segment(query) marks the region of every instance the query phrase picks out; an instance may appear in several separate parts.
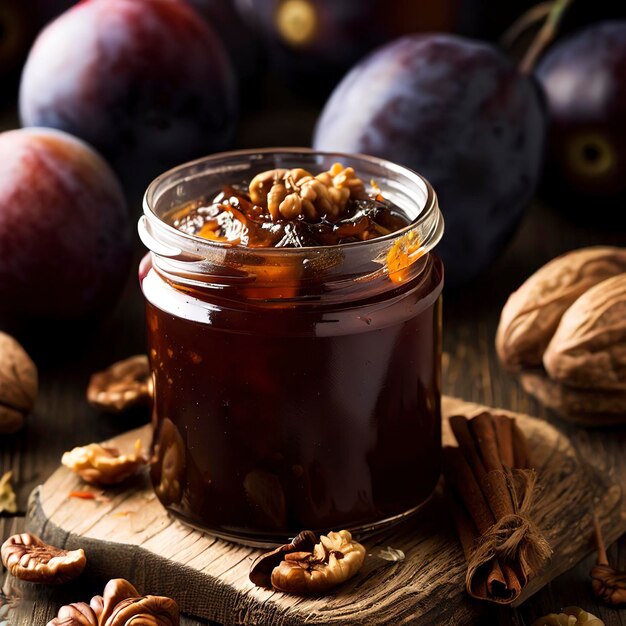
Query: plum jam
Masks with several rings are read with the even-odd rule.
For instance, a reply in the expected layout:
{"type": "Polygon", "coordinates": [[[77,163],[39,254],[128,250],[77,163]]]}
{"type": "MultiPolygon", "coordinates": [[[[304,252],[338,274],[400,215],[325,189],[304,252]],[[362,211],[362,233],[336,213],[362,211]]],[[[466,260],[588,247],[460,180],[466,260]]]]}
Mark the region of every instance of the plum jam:
{"type": "Polygon", "coordinates": [[[317,532],[345,528],[362,535],[406,518],[429,498],[439,478],[441,445],[440,394],[442,263],[432,250],[442,235],[443,223],[433,190],[420,176],[395,164],[370,157],[283,149],[228,153],[183,165],[157,178],[147,190],[139,231],[150,251],[139,271],[147,306],[148,347],[154,380],[152,479],[156,494],[171,513],[188,523],[225,538],[254,545],[281,543],[306,527],[317,532]]]}

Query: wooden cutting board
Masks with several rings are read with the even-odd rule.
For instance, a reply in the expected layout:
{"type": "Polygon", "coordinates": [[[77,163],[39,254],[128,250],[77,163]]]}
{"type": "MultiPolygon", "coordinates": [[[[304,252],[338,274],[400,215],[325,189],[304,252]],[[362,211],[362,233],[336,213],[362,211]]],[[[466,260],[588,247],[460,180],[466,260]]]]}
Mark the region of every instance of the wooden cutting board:
{"type": "MultiPolygon", "coordinates": [[[[145,476],[129,487],[107,490],[105,500],[84,500],[67,497],[70,491],[86,489],[80,480],[62,466],[48,480],[31,494],[27,528],[55,545],[71,548],[83,547],[87,554],[90,573],[104,578],[127,577],[143,592],[175,597],[184,613],[226,624],[274,624],[285,626],[306,624],[375,625],[385,624],[448,625],[469,625],[487,607],[469,600],[464,591],[466,564],[444,504],[438,496],[415,518],[375,540],[364,541],[369,554],[360,573],[330,596],[306,599],[254,587],[248,580],[249,566],[259,551],[217,539],[185,526],[168,515],[155,497],[145,476]],[[391,562],[381,557],[381,550],[389,546],[405,553],[404,561],[391,562]]],[[[547,423],[529,416],[500,411],[516,417],[529,442],[542,487],[535,504],[536,518],[554,550],[553,558],[542,574],[530,583],[520,602],[591,553],[592,512],[595,505],[605,531],[609,543],[626,531],[626,519],[620,487],[579,458],[568,439],[547,423]]],[[[456,412],[472,416],[486,407],[444,397],[444,442],[453,442],[446,418],[456,412]]],[[[151,431],[149,425],[111,440],[113,446],[129,451],[138,437],[148,446],[151,431]]]]}

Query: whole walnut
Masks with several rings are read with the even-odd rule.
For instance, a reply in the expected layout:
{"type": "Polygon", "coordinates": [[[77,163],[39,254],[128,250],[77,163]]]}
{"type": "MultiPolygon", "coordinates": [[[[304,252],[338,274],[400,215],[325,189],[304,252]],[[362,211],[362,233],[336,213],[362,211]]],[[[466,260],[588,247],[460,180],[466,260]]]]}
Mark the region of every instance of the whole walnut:
{"type": "Polygon", "coordinates": [[[608,279],[591,288],[576,300],[564,314],[543,356],[543,362],[547,372],[551,378],[571,387],[605,390],[626,390],[626,272],[608,279]]]}
{"type": "Polygon", "coordinates": [[[19,343],[6,333],[0,332],[0,434],[7,434],[17,432],[23,425],[26,418],[33,410],[38,392],[38,381],[37,368],[31,359],[19,343]]]}
{"type": "Polygon", "coordinates": [[[504,366],[511,371],[541,366],[543,354],[557,328],[564,313],[581,295],[600,282],[626,271],[626,248],[599,246],[571,251],[549,262],[527,279],[508,299],[502,311],[496,337],[496,348],[500,359],[504,366]]]}

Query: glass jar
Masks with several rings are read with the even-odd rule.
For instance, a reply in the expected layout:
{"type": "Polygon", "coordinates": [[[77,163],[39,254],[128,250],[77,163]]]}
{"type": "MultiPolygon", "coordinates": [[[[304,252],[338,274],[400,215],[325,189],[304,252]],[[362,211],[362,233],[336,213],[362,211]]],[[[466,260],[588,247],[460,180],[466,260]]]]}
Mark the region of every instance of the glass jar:
{"type": "Polygon", "coordinates": [[[254,545],[280,544],[305,528],[316,532],[346,528],[360,536],[400,520],[417,510],[431,495],[439,478],[441,446],[440,401],[442,262],[431,250],[442,236],[443,222],[433,190],[425,180],[406,168],[373,157],[315,152],[304,148],[229,152],[182,165],[158,177],[148,188],[138,230],[149,251],[139,271],[147,306],[148,349],[154,381],[152,479],[157,496],[170,512],[184,521],[223,538],[254,545]],[[337,162],[354,167],[361,180],[375,180],[385,197],[401,208],[412,221],[406,228],[377,239],[341,245],[304,248],[246,248],[202,239],[176,230],[162,219],[174,208],[269,169],[302,167],[317,174],[337,162]]]}

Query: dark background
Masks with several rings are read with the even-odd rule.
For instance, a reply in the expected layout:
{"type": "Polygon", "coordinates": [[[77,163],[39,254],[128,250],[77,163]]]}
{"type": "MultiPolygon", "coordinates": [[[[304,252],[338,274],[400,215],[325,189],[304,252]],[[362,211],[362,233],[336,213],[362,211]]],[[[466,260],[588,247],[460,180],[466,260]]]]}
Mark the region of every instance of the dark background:
{"type": "MultiPolygon", "coordinates": [[[[0,518],[2,539],[22,529],[29,491],[44,481],[59,464],[62,453],[75,445],[102,440],[146,422],[147,415],[137,412],[116,416],[105,415],[86,404],[85,391],[90,374],[118,360],[145,350],[143,301],[136,276],[137,263],[143,252],[137,240],[133,267],[126,289],[112,315],[89,329],[71,328],[51,342],[55,330],[42,322],[23,338],[40,366],[41,389],[36,409],[23,432],[0,439],[1,471],[12,470],[20,511],[17,516],[0,518]]],[[[444,393],[475,401],[544,417],[575,440],[607,436],[606,432],[577,429],[549,414],[531,398],[502,369],[495,356],[494,337],[500,311],[508,295],[534,271],[560,253],[581,246],[600,243],[626,245],[626,234],[597,220],[592,205],[585,220],[573,221],[564,210],[536,198],[528,209],[515,236],[494,264],[476,280],[454,291],[446,290],[444,301],[444,393]]],[[[311,134],[322,103],[299,89],[290,88],[276,75],[266,75],[245,102],[234,147],[290,146],[310,145],[311,134]]],[[[602,618],[607,626],[626,626],[626,611],[599,606],[590,591],[589,569],[593,563],[592,556],[536,594],[520,608],[489,613],[482,624],[530,625],[535,618],[569,605],[578,605],[602,618]]],[[[15,624],[44,623],[53,617],[62,601],[83,599],[101,587],[52,590],[30,586],[8,578],[3,588],[9,599],[19,598],[15,624]],[[37,615],[36,621],[28,622],[30,615],[37,615]]],[[[461,16],[465,32],[479,31],[495,39],[509,22],[531,3],[518,1],[471,5],[461,16]]],[[[0,130],[19,127],[15,104],[15,85],[8,80],[1,85],[5,103],[0,114],[0,130]]],[[[609,561],[626,571],[626,541],[624,537],[609,550],[609,561]]],[[[610,17],[612,3],[594,2],[594,6],[603,17],[610,17]]],[[[625,440],[624,428],[610,431],[608,436],[625,440]]],[[[141,209],[135,197],[130,208],[138,216],[141,209]]],[[[199,622],[183,619],[186,626],[199,622]]]]}

